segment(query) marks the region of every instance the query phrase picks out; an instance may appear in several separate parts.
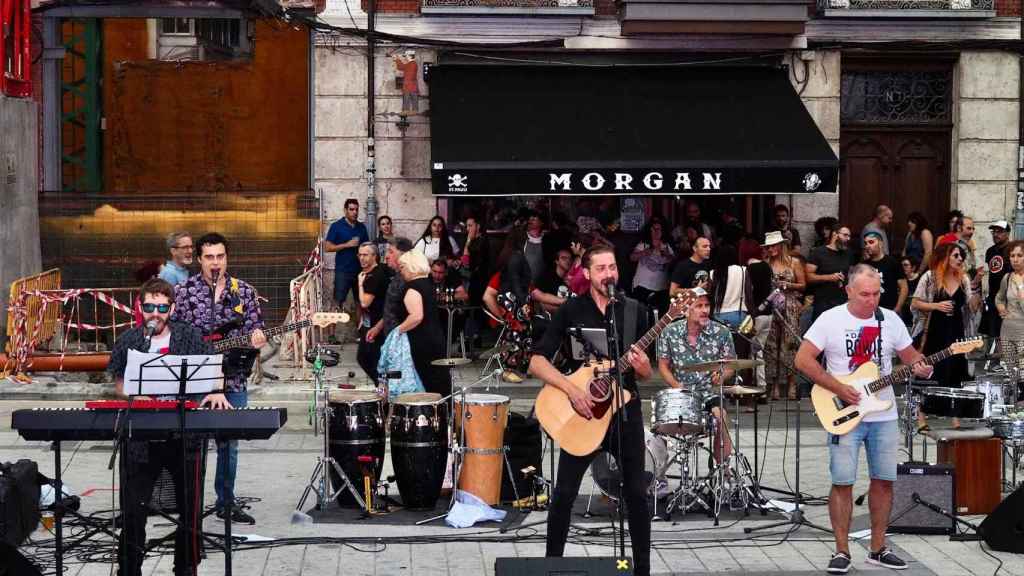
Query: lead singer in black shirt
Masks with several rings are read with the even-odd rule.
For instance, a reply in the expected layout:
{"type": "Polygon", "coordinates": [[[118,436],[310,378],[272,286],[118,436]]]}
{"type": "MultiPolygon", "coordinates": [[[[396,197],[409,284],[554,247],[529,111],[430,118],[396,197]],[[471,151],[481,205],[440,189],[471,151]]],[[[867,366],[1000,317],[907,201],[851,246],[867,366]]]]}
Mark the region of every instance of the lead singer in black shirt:
{"type": "MultiPolygon", "coordinates": [[[[624,370],[623,384],[633,397],[624,407],[625,421],[622,432],[622,455],[618,454],[617,430],[619,417],[614,416],[600,448],[613,455],[624,474],[625,502],[627,508],[633,555],[634,574],[643,576],[650,574],[650,525],[644,481],[644,465],[645,445],[643,419],[636,381],[650,376],[652,369],[646,353],[625,340],[625,303],[617,302],[614,306],[617,331],[623,349],[630,345],[629,358],[633,368],[624,370]]],[[[590,282],[589,292],[580,298],[571,299],[558,309],[542,339],[534,347],[529,367],[530,373],[567,394],[578,413],[589,419],[594,402],[588,393],[576,387],[552,365],[551,360],[575,327],[605,328],[605,313],[610,302],[605,284],[618,282],[618,268],[611,247],[600,245],[590,249],[583,255],[582,264],[585,276],[590,282]]],[[[558,474],[548,518],[546,556],[562,556],[569,528],[572,507],[578,493],[582,478],[598,451],[582,457],[572,455],[562,450],[560,454],[558,474]]],[[[637,302],[634,341],[647,332],[649,321],[647,308],[637,302]]],[[[569,365],[574,371],[581,363],[572,361],[569,365]]]]}

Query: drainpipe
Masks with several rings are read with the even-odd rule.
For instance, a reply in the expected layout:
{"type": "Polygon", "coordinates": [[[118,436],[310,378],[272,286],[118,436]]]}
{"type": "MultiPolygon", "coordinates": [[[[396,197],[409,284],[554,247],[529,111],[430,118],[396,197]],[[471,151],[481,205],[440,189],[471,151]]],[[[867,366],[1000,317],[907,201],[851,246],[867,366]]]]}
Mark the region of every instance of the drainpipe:
{"type": "MultiPolygon", "coordinates": [[[[1017,186],[1015,208],[1013,237],[1017,240],[1024,239],[1024,55],[1018,54],[1019,78],[1019,96],[1018,100],[1019,110],[1018,114],[1019,128],[1017,186]]],[[[1019,37],[1024,41],[1024,9],[1019,18],[1019,37]]]]}
{"type": "Polygon", "coordinates": [[[366,169],[367,177],[366,226],[371,241],[376,238],[376,231],[378,206],[375,191],[376,184],[375,179],[375,69],[375,24],[376,0],[368,0],[367,53],[367,92],[368,96],[367,109],[367,162],[366,169]]]}

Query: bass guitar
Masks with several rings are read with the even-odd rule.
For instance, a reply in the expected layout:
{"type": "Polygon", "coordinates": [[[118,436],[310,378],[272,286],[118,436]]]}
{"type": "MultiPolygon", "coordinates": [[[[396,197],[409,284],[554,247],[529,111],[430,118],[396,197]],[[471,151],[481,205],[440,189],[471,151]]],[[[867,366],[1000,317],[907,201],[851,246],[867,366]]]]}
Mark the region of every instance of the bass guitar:
{"type": "MultiPolygon", "coordinates": [[[[597,449],[605,436],[618,404],[615,400],[615,395],[621,393],[623,406],[632,398],[628,391],[619,389],[610,373],[613,363],[607,360],[584,365],[566,378],[576,387],[589,392],[595,403],[592,409],[593,418],[588,419],[577,413],[566,394],[554,386],[546,383],[536,398],[535,411],[541,426],[566,452],[578,456],[588,455],[597,449]]],[[[696,297],[693,291],[686,290],[674,296],[668,311],[635,345],[642,350],[646,350],[668,324],[685,314],[696,297]]],[[[618,366],[630,367],[628,352],[618,359],[618,366]]]]}
{"type": "MultiPolygon", "coordinates": [[[[348,322],[350,318],[349,314],[344,312],[329,313],[321,312],[311,314],[307,319],[263,330],[264,335],[268,338],[298,330],[313,325],[323,328],[335,324],[348,322]]],[[[211,344],[215,352],[219,353],[234,348],[244,348],[251,347],[251,339],[252,331],[231,337],[224,337],[227,333],[236,328],[236,324],[232,323],[219,327],[212,335],[205,337],[211,344]]]]}
{"type": "MultiPolygon", "coordinates": [[[[891,407],[892,402],[878,398],[877,393],[897,382],[905,381],[910,375],[913,368],[909,365],[902,365],[887,376],[879,377],[879,367],[872,362],[866,362],[851,374],[835,377],[844,384],[856,388],[861,394],[859,403],[855,405],[847,404],[838,395],[819,385],[812,387],[811,398],[816,413],[823,427],[829,432],[835,435],[844,435],[857,427],[864,417],[870,414],[887,410],[891,407]]],[[[954,355],[967,353],[982,346],[984,341],[980,337],[956,342],[949,347],[927,357],[923,361],[927,364],[932,365],[954,355]]]]}

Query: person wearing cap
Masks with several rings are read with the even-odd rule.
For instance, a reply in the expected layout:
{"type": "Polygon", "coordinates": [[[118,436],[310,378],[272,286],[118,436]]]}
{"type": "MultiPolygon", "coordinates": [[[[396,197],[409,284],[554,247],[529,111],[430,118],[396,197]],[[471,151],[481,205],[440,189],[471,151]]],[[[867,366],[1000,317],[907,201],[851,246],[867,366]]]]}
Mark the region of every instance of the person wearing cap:
{"type": "Polygon", "coordinates": [[[405,116],[419,114],[419,109],[418,98],[419,94],[418,75],[418,64],[416,60],[416,54],[414,50],[406,50],[403,55],[394,55],[394,61],[396,70],[401,73],[402,83],[402,108],[400,115],[405,116]]]}
{"type": "Polygon", "coordinates": [[[884,240],[878,232],[868,232],[864,237],[864,263],[874,268],[879,274],[881,285],[881,291],[879,305],[883,308],[899,312],[907,298],[909,290],[907,280],[902,271],[900,263],[893,257],[882,252],[882,248],[884,240]]]}
{"type": "Polygon", "coordinates": [[[986,250],[985,259],[988,278],[988,292],[986,297],[983,315],[979,331],[992,338],[1000,338],[1002,320],[1001,315],[996,311],[995,299],[1004,277],[1010,270],[1007,248],[1009,241],[1009,223],[1005,220],[998,220],[989,225],[993,245],[986,250]]]}

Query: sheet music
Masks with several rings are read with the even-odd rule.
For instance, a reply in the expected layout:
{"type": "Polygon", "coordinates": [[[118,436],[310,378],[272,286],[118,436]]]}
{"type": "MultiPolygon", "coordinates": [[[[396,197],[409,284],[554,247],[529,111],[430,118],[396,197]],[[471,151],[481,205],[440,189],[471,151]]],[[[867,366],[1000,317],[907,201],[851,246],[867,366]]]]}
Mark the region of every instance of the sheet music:
{"type": "Polygon", "coordinates": [[[145,353],[129,349],[124,377],[124,393],[130,396],[139,395],[159,396],[164,395],[176,395],[179,391],[179,376],[183,359],[187,359],[187,381],[186,394],[202,394],[217,390],[223,390],[224,378],[222,370],[222,355],[163,355],[156,353],[145,353]]]}

